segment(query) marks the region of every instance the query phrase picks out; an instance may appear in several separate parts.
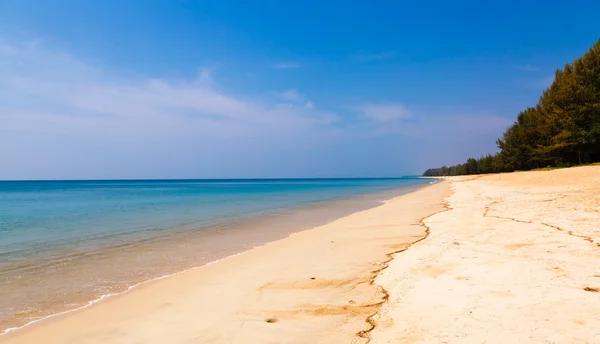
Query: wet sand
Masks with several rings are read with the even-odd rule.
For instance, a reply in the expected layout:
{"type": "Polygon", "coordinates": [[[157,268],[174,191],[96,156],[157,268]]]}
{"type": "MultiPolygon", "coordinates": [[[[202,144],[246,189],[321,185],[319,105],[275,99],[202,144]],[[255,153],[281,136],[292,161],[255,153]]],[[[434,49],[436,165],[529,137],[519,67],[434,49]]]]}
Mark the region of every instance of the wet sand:
{"type": "Polygon", "coordinates": [[[171,228],[160,235],[117,240],[101,245],[73,245],[64,250],[41,253],[38,257],[30,256],[21,264],[11,264],[10,259],[0,261],[0,334],[52,315],[86,306],[100,299],[127,291],[131,286],[209,263],[263,244],[284,238],[293,233],[323,225],[344,216],[380,205],[382,201],[416,190],[417,186],[409,186],[396,189],[374,192],[346,198],[316,202],[291,208],[283,208],[226,218],[211,223],[195,222],[184,226],[171,228]]]}
{"type": "Polygon", "coordinates": [[[127,293],[109,298],[87,308],[47,319],[0,337],[1,343],[359,343],[367,342],[373,326],[368,320],[386,300],[388,294],[373,281],[379,271],[385,267],[391,253],[404,250],[411,244],[424,238],[427,233],[421,219],[444,209],[443,198],[450,194],[446,183],[438,183],[415,192],[395,198],[378,207],[355,213],[319,227],[294,234],[287,238],[224,259],[218,262],[139,286],[127,293]]]}

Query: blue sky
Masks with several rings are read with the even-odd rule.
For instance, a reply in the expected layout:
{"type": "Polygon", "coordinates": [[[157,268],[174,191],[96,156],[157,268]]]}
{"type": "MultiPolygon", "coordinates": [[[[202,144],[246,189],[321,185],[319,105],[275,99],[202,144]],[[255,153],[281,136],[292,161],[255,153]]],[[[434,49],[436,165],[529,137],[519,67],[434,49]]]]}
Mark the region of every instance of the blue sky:
{"type": "Polygon", "coordinates": [[[0,179],[162,178],[315,177],[364,177],[418,174],[428,167],[463,162],[466,158],[496,151],[495,140],[526,106],[534,106],[543,89],[550,84],[555,70],[583,54],[600,36],[600,1],[546,2],[418,1],[360,2],[306,1],[302,2],[190,1],[60,1],[2,0],[0,4],[0,179]]]}

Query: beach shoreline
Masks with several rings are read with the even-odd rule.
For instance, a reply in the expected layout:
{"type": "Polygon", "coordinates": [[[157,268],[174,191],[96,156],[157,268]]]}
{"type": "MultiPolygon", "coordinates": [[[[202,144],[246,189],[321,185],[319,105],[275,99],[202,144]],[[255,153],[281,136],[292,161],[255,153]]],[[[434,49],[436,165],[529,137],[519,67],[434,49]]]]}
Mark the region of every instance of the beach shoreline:
{"type": "MultiPolygon", "coordinates": [[[[16,265],[11,271],[11,258],[2,262],[0,272],[4,278],[0,284],[0,333],[11,331],[29,323],[34,323],[53,316],[89,306],[109,297],[123,293],[145,282],[164,278],[177,273],[220,260],[224,258],[288,236],[292,233],[316,227],[352,213],[378,206],[384,201],[414,190],[419,185],[409,185],[387,190],[370,191],[357,195],[339,197],[278,209],[276,204],[268,211],[229,217],[209,226],[201,222],[191,223],[182,228],[175,227],[153,238],[136,241],[114,240],[117,246],[85,248],[73,255],[72,251],[78,251],[78,243],[74,243],[67,251],[56,252],[55,256],[37,260],[24,255],[23,259],[31,263],[28,268],[25,264],[16,265]],[[112,265],[116,265],[120,268],[113,270],[112,265]],[[36,263],[40,263],[40,268],[36,270],[36,263]]],[[[11,248],[5,245],[4,251],[0,247],[0,255],[11,248]]],[[[152,224],[153,218],[146,218],[145,223],[152,224]]],[[[137,218],[139,214],[132,213],[129,218],[137,218]]],[[[418,182],[421,186],[426,184],[425,180],[418,182]]]]}
{"type": "MultiPolygon", "coordinates": [[[[144,289],[168,280],[184,275],[192,273],[197,270],[217,266],[228,260],[231,260],[248,254],[253,251],[263,249],[271,245],[282,245],[281,242],[291,242],[295,241],[294,237],[302,233],[310,231],[321,230],[326,231],[331,224],[327,224],[310,230],[294,233],[288,237],[274,242],[271,242],[257,248],[251,249],[217,261],[210,264],[186,270],[186,271],[158,278],[152,281],[142,283],[130,288],[128,292],[102,299],[98,302],[90,303],[91,307],[83,307],[79,309],[65,312],[40,321],[37,321],[18,330],[10,332],[0,336],[0,342],[20,342],[33,340],[35,343],[36,339],[35,333],[39,331],[45,332],[44,328],[50,328],[55,324],[60,324],[61,322],[68,321],[86,313],[92,310],[128,297],[144,289]],[[32,339],[28,339],[33,335],[32,339]]],[[[372,211],[404,197],[408,195],[416,195],[419,191],[408,194],[402,195],[386,202],[382,205],[359,212],[337,220],[333,222],[334,224],[347,218],[372,211]]],[[[364,323],[367,328],[357,328],[357,330],[352,332],[353,336],[360,332],[369,329],[365,319],[372,314],[364,314],[363,319],[358,321],[364,323]]],[[[337,310],[332,316],[338,318],[345,312],[337,310]]],[[[367,307],[369,313],[372,313],[374,306],[367,307]]],[[[69,340],[56,338],[57,342],[64,342],[69,340]]],[[[390,249],[383,249],[387,252],[381,252],[378,254],[387,254],[390,249]]],[[[87,338],[85,342],[90,342],[94,342],[92,338],[87,338]]],[[[405,245],[410,241],[415,239],[410,239],[401,245],[405,245]]],[[[421,190],[427,189],[431,186],[425,186],[421,190]]],[[[276,280],[277,276],[274,275],[272,279],[276,280]]],[[[268,260],[268,257],[264,257],[263,260],[268,260]]],[[[318,287],[316,293],[319,294],[318,287]]],[[[374,290],[374,294],[379,293],[374,290]]],[[[230,282],[236,283],[234,280],[230,282]]],[[[365,312],[364,309],[361,314],[365,312]]]]}
{"type": "Polygon", "coordinates": [[[107,299],[91,307],[43,321],[0,337],[1,343],[164,343],[386,343],[399,342],[422,343],[594,343],[600,340],[600,318],[595,310],[600,309],[600,274],[595,264],[600,256],[600,165],[568,169],[473,176],[451,177],[390,200],[379,206],[355,213],[319,227],[303,231],[225,259],[138,287],[130,292],[107,299]]]}

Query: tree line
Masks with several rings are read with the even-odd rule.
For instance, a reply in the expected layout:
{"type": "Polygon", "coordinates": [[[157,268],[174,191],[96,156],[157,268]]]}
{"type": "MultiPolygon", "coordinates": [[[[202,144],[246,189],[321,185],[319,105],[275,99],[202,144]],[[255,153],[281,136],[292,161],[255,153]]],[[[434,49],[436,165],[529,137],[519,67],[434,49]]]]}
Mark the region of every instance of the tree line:
{"type": "Polygon", "coordinates": [[[497,139],[498,153],[484,156],[478,159],[470,158],[464,163],[454,166],[428,169],[423,176],[443,176],[505,172],[550,167],[565,167],[596,162],[600,161],[600,39],[580,58],[556,71],[553,83],[544,91],[535,107],[527,108],[518,115],[517,119],[504,133],[501,138],[497,139]]]}

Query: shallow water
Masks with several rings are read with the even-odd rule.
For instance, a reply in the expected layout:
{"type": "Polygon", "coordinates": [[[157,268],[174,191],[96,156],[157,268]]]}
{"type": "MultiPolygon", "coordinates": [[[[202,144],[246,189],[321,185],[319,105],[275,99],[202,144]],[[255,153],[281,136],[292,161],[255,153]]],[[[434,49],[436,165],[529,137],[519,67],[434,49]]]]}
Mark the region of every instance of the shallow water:
{"type": "Polygon", "coordinates": [[[82,306],[105,295],[119,293],[138,283],[207,263],[276,239],[282,238],[295,231],[313,227],[350,213],[380,204],[382,200],[410,191],[431,181],[417,178],[393,179],[316,179],[294,180],[188,180],[166,181],[68,181],[0,182],[0,332],[53,314],[82,306]]]}

